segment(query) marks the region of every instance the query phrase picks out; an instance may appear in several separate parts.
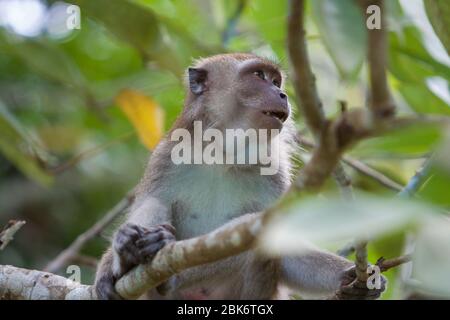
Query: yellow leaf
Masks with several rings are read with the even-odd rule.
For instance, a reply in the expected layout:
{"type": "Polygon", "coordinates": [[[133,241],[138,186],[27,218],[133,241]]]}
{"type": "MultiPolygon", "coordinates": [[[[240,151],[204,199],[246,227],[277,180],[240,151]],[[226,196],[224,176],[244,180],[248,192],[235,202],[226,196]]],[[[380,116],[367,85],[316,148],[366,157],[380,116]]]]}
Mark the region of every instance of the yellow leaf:
{"type": "Polygon", "coordinates": [[[164,130],[164,111],[157,103],[157,102],[139,92],[129,89],[124,89],[116,97],[116,102],[132,123],[138,133],[140,140],[147,148],[152,149],[157,145],[163,134],[164,130]]]}

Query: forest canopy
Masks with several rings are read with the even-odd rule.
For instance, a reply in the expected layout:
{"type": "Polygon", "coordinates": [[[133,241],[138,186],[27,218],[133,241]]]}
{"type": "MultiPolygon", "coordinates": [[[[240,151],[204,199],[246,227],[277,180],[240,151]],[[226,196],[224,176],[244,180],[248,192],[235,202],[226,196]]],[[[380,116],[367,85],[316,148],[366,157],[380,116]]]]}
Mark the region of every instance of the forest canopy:
{"type": "MultiPolygon", "coordinates": [[[[11,265],[28,269],[47,270],[65,277],[72,275],[68,265],[81,267],[81,283],[93,283],[95,267],[114,229],[132,198],[130,194],[142,176],[149,155],[182,111],[185,88],[185,70],[198,58],[225,52],[251,52],[276,61],[287,74],[286,90],[293,108],[300,147],[296,156],[296,169],[300,172],[311,159],[319,140],[304,112],[295,81],[298,77],[295,61],[289,52],[289,30],[290,2],[265,0],[186,0],[73,0],[69,2],[36,0],[0,0],[0,229],[11,220],[26,221],[5,248],[0,247],[0,265],[11,265]],[[89,236],[69,258],[55,264],[55,257],[113,209],[114,216],[89,236]]],[[[261,238],[261,246],[269,253],[301,253],[303,242],[311,242],[355,260],[355,239],[367,239],[367,258],[370,263],[408,255],[414,261],[386,271],[389,287],[382,299],[404,298],[414,293],[450,298],[450,117],[450,2],[443,0],[387,0],[382,13],[386,24],[386,79],[399,121],[387,129],[351,142],[339,162],[344,174],[332,173],[321,187],[286,199],[277,221],[269,225],[261,238]],[[349,191],[353,200],[347,201],[349,191]]],[[[370,97],[370,49],[370,38],[367,19],[371,16],[353,0],[306,0],[304,27],[309,60],[325,118],[334,119],[359,108],[366,108],[375,97],[370,97]]]]}

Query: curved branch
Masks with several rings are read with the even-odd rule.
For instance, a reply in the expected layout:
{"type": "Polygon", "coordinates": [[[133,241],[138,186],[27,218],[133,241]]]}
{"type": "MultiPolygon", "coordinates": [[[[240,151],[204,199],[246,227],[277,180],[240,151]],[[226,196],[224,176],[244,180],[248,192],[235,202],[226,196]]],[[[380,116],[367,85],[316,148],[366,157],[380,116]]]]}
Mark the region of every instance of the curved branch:
{"type": "Polygon", "coordinates": [[[119,280],[116,284],[116,290],[122,297],[130,299],[137,298],[151,288],[154,287],[168,279],[172,275],[190,267],[204,264],[216,261],[238,254],[251,248],[262,225],[261,214],[254,216],[250,219],[236,225],[227,224],[206,235],[173,243],[160,250],[151,263],[144,265],[140,265],[133,269],[119,280]]]}
{"type": "MultiPolygon", "coordinates": [[[[163,248],[150,263],[137,266],[121,278],[116,284],[116,290],[123,298],[132,299],[139,297],[149,289],[167,280],[170,276],[187,268],[216,261],[242,252],[251,248],[261,227],[261,215],[256,215],[239,224],[228,224],[206,235],[186,240],[176,242],[163,248]]],[[[98,298],[92,286],[82,285],[66,278],[42,271],[30,270],[9,266],[0,266],[0,299],[29,300],[55,299],[60,300],[64,299],[68,300],[72,299],[93,300],[98,298]]]]}

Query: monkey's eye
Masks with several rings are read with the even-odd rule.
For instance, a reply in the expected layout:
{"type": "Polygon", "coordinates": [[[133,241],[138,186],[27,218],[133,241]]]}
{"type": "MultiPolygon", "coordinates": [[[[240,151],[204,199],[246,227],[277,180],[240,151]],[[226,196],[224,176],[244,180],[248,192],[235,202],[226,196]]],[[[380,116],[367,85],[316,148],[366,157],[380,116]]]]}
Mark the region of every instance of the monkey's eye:
{"type": "Polygon", "coordinates": [[[281,84],[279,80],[275,79],[274,78],[272,82],[273,84],[274,85],[279,88],[280,88],[281,84]]]}
{"type": "Polygon", "coordinates": [[[252,73],[263,80],[265,80],[266,79],[264,71],[260,70],[258,70],[252,73]]]}

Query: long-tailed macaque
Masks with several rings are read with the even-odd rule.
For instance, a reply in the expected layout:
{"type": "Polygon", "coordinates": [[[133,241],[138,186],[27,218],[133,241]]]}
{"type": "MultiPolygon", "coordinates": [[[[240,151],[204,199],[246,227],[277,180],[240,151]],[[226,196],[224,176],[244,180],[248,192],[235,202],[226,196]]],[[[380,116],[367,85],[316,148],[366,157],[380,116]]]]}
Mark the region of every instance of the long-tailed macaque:
{"type": "MultiPolygon", "coordinates": [[[[183,111],[166,138],[162,140],[153,153],[144,176],[137,190],[135,200],[127,220],[114,235],[112,246],[104,255],[98,269],[95,285],[99,297],[103,299],[120,299],[114,288],[115,281],[133,267],[150,259],[169,242],[199,236],[225,224],[235,224],[265,210],[287,190],[291,181],[291,166],[290,159],[294,138],[293,122],[287,96],[283,89],[283,76],[278,66],[270,61],[252,54],[222,54],[199,60],[187,73],[187,93],[183,111]],[[201,122],[203,132],[211,128],[224,135],[227,129],[258,130],[262,129],[269,130],[268,139],[277,139],[276,174],[260,174],[262,165],[259,156],[256,163],[214,163],[210,164],[174,163],[172,151],[179,141],[172,141],[171,136],[179,128],[194,135],[195,122],[201,122]],[[271,130],[279,130],[274,135],[271,130]]],[[[149,296],[159,299],[161,290],[165,292],[165,299],[268,299],[277,298],[277,286],[281,284],[309,294],[330,296],[346,282],[354,264],[343,257],[321,250],[312,250],[309,254],[296,257],[269,258],[250,251],[213,263],[188,269],[174,276],[157,290],[152,289],[149,296]]],[[[380,295],[382,290],[358,290],[352,293],[357,298],[374,298],[380,295]]],[[[215,153],[228,153],[225,147],[231,139],[224,139],[215,153]]],[[[202,143],[200,152],[205,151],[202,143]]]]}

